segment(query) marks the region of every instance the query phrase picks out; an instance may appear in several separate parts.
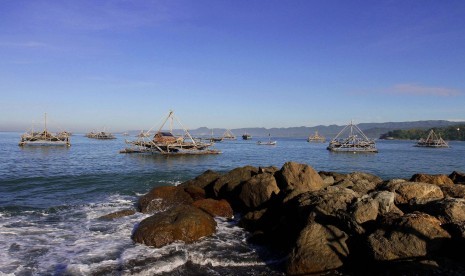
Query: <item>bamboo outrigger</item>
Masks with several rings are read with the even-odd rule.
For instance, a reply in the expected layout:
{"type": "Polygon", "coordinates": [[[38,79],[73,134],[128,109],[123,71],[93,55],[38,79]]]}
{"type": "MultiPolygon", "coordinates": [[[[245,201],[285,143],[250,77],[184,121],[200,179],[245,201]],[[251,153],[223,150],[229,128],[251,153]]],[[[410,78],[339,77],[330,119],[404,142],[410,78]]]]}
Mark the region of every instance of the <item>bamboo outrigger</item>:
{"type": "Polygon", "coordinates": [[[318,130],[317,132],[316,130],[314,135],[311,135],[307,138],[307,142],[325,142],[326,140],[327,139],[323,136],[321,136],[318,134],[318,130]]]}
{"type": "Polygon", "coordinates": [[[328,150],[336,152],[368,152],[377,153],[378,151],[374,140],[370,139],[352,122],[342,129],[336,137],[331,140],[327,148],[328,150]],[[348,133],[348,136],[345,138],[340,138],[343,133],[348,133]]]}
{"type": "Polygon", "coordinates": [[[44,126],[44,130],[41,132],[36,132],[35,133],[33,129],[21,135],[21,139],[18,145],[20,146],[33,145],[53,145],[70,146],[70,134],[66,131],[56,134],[52,133],[47,130],[47,115],[45,112],[44,126]]]}
{"type": "Polygon", "coordinates": [[[209,149],[214,143],[204,143],[197,140],[192,137],[189,132],[175,116],[173,111],[170,111],[162,124],[151,140],[144,136],[140,137],[135,141],[125,141],[132,147],[121,150],[120,153],[157,153],[167,155],[191,155],[214,154],[220,154],[221,151],[209,149]],[[184,131],[184,136],[175,136],[173,133],[173,122],[176,121],[181,126],[184,131]],[[169,131],[162,131],[163,127],[168,121],[170,119],[170,127],[169,131]]]}
{"type": "Polygon", "coordinates": [[[441,148],[448,148],[449,146],[441,137],[439,133],[439,135],[435,133],[433,129],[431,129],[426,139],[422,138],[419,140],[415,146],[418,147],[422,147],[441,148]]]}

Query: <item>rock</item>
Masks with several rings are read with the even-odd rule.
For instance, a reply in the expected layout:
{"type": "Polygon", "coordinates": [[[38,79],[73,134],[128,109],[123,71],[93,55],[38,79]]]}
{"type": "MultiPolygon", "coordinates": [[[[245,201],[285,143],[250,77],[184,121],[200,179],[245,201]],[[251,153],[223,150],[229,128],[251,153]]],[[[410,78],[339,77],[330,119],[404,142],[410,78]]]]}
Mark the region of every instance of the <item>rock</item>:
{"type": "Polygon", "coordinates": [[[362,224],[368,221],[376,220],[379,210],[379,203],[372,198],[368,196],[365,196],[361,198],[352,206],[353,211],[351,212],[352,216],[354,219],[358,224],[362,224]]]}
{"type": "Polygon", "coordinates": [[[226,200],[202,199],[194,202],[192,205],[208,213],[209,214],[214,217],[219,217],[232,218],[234,214],[233,215],[233,210],[230,205],[226,200]]]}
{"type": "Polygon", "coordinates": [[[384,183],[382,179],[375,175],[366,173],[358,172],[349,173],[345,178],[338,182],[335,182],[334,186],[337,186],[351,189],[362,195],[374,190],[381,184],[384,183]]]}
{"type": "Polygon", "coordinates": [[[234,198],[237,194],[237,189],[243,182],[248,180],[254,175],[258,174],[258,169],[254,167],[250,166],[246,166],[244,167],[236,168],[223,175],[210,185],[206,187],[207,191],[210,192],[215,197],[228,199],[229,198],[234,198]]]}
{"type": "Polygon", "coordinates": [[[424,257],[440,249],[444,244],[446,239],[450,239],[450,235],[445,230],[441,228],[441,222],[437,219],[429,215],[422,213],[414,212],[403,216],[390,218],[383,221],[381,227],[372,233],[368,238],[368,249],[370,253],[376,261],[389,261],[409,258],[424,257]]]}
{"type": "Polygon", "coordinates": [[[465,173],[456,171],[453,171],[449,176],[450,179],[456,184],[465,184],[465,173]]]}
{"type": "Polygon", "coordinates": [[[110,220],[127,216],[133,215],[137,212],[135,210],[131,209],[124,209],[126,210],[122,210],[105,215],[100,217],[99,219],[110,220]]]}
{"type": "Polygon", "coordinates": [[[465,222],[465,199],[449,198],[440,200],[430,202],[421,207],[421,211],[429,214],[434,216],[439,219],[443,223],[460,223],[465,222]]]}
{"type": "Polygon", "coordinates": [[[184,187],[182,188],[193,186],[205,189],[205,187],[209,185],[215,181],[222,175],[212,170],[208,170],[206,171],[200,175],[179,185],[179,187],[184,187]]]}
{"type": "Polygon", "coordinates": [[[190,205],[193,201],[190,195],[184,191],[183,187],[171,186],[164,186],[160,187],[155,187],[145,195],[141,197],[138,202],[139,210],[144,213],[153,213],[158,211],[162,211],[172,207],[184,204],[190,205]]]}
{"type": "Polygon", "coordinates": [[[454,198],[465,198],[465,185],[461,184],[457,184],[453,185],[447,185],[440,186],[441,189],[445,195],[446,196],[454,198]]]}
{"type": "Polygon", "coordinates": [[[264,214],[265,214],[267,210],[266,208],[258,210],[248,212],[243,216],[242,216],[240,221],[239,222],[239,226],[242,227],[251,232],[255,231],[259,229],[263,226],[263,223],[261,223],[261,220],[264,214]]]}
{"type": "Polygon", "coordinates": [[[188,187],[184,187],[184,191],[189,194],[194,201],[206,198],[206,193],[204,189],[200,187],[196,186],[186,186],[188,187]]]}
{"type": "Polygon", "coordinates": [[[447,175],[441,174],[436,175],[422,174],[415,174],[411,177],[410,181],[413,182],[420,182],[432,184],[441,185],[453,185],[454,183],[447,175]]]}
{"type": "Polygon", "coordinates": [[[410,200],[417,199],[424,199],[431,200],[442,199],[444,196],[439,186],[432,184],[417,182],[410,182],[406,181],[402,182],[389,184],[385,187],[390,191],[396,193],[395,204],[407,204],[410,200]]]}
{"type": "Polygon", "coordinates": [[[249,209],[256,209],[260,207],[268,201],[273,195],[277,195],[280,191],[277,185],[275,178],[272,174],[265,173],[263,174],[259,174],[254,176],[245,182],[242,186],[241,191],[238,198],[242,205],[249,209]]]}
{"type": "Polygon", "coordinates": [[[296,190],[303,192],[314,191],[324,188],[324,183],[322,179],[316,171],[311,167],[305,164],[301,164],[294,162],[288,162],[283,165],[280,171],[276,173],[278,183],[278,187],[285,192],[290,192],[296,190]]]}
{"type": "Polygon", "coordinates": [[[357,193],[349,189],[331,186],[324,189],[316,191],[303,193],[291,201],[296,202],[290,204],[297,204],[297,208],[304,210],[311,211],[317,210],[326,214],[333,214],[339,210],[347,211],[348,207],[354,200],[360,196],[357,193]]]}
{"type": "Polygon", "coordinates": [[[401,211],[394,205],[395,199],[395,193],[387,191],[382,191],[371,194],[371,196],[378,204],[379,209],[378,210],[380,215],[383,215],[387,213],[392,211],[396,212],[401,211]]]}
{"type": "Polygon", "coordinates": [[[276,167],[274,166],[270,166],[268,167],[259,167],[258,169],[258,173],[260,174],[264,173],[268,173],[273,175],[278,171],[280,170],[276,167]]]}
{"type": "Polygon", "coordinates": [[[346,241],[349,236],[337,228],[331,225],[324,226],[315,222],[310,222],[301,232],[294,248],[289,257],[286,269],[287,274],[292,275],[300,275],[325,272],[336,269],[342,266],[344,259],[348,256],[349,252],[346,241]]]}
{"type": "Polygon", "coordinates": [[[149,246],[153,246],[158,248],[167,245],[176,241],[183,241],[187,243],[191,243],[198,240],[203,237],[209,236],[215,233],[216,229],[216,222],[210,215],[195,207],[187,205],[180,205],[180,206],[158,213],[141,221],[134,233],[132,238],[135,242],[144,244],[149,246]]]}
{"type": "Polygon", "coordinates": [[[347,177],[347,174],[345,174],[334,172],[320,171],[318,173],[322,179],[329,178],[333,177],[331,178],[333,179],[335,183],[339,182],[343,180],[347,177]]]}

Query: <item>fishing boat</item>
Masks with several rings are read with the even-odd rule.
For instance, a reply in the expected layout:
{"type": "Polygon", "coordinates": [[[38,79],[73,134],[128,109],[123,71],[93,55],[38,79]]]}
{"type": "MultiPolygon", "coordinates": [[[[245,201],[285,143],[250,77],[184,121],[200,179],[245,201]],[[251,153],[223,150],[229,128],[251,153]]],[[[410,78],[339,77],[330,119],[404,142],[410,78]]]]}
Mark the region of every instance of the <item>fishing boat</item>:
{"type": "Polygon", "coordinates": [[[418,147],[422,147],[441,148],[448,148],[449,146],[441,137],[441,136],[435,133],[433,129],[431,129],[426,139],[425,138],[421,138],[417,143],[415,146],[418,147]]]}
{"type": "Polygon", "coordinates": [[[143,137],[149,137],[151,136],[150,131],[145,132],[144,130],[141,130],[139,134],[135,135],[140,138],[143,137]]]}
{"type": "Polygon", "coordinates": [[[234,135],[230,129],[229,129],[227,130],[226,130],[222,137],[224,141],[225,140],[236,140],[236,136],[234,135]]]}
{"type": "Polygon", "coordinates": [[[129,136],[129,133],[127,132],[123,132],[122,135],[125,136],[129,136]]]}
{"type": "Polygon", "coordinates": [[[18,145],[20,146],[33,145],[59,145],[70,146],[70,136],[69,132],[61,132],[57,134],[52,133],[47,130],[47,115],[45,112],[44,126],[44,130],[40,132],[36,132],[32,129],[22,135],[20,141],[18,145]]]}
{"type": "Polygon", "coordinates": [[[242,135],[242,139],[244,140],[248,140],[252,139],[252,136],[246,132],[242,135]]]}
{"type": "Polygon", "coordinates": [[[171,110],[151,140],[146,137],[140,137],[135,141],[125,141],[130,147],[120,151],[120,153],[157,153],[165,155],[191,155],[214,154],[220,154],[221,151],[209,148],[214,144],[212,143],[203,143],[198,139],[194,139],[189,132],[175,116],[173,111],[171,110]],[[174,121],[178,123],[184,131],[184,135],[177,135],[173,134],[173,125],[174,121]],[[169,120],[170,126],[169,130],[163,130],[164,126],[169,120]]]}
{"type": "Polygon", "coordinates": [[[271,138],[269,133],[268,137],[269,135],[269,140],[267,142],[259,141],[258,140],[257,145],[276,145],[277,141],[271,141],[271,138]]]}
{"type": "Polygon", "coordinates": [[[112,133],[106,132],[104,129],[103,131],[97,132],[93,131],[89,133],[88,132],[85,136],[92,139],[98,139],[105,140],[116,139],[116,138],[112,133]]]}
{"type": "Polygon", "coordinates": [[[211,142],[219,142],[223,141],[223,137],[213,137],[213,128],[211,131],[211,137],[209,138],[204,139],[211,142]]]}
{"type": "Polygon", "coordinates": [[[351,123],[343,128],[330,142],[327,149],[334,152],[354,152],[352,153],[361,152],[366,152],[377,153],[378,151],[374,140],[367,137],[352,121],[351,123]],[[342,136],[345,135],[345,137],[342,136]]]}
{"type": "Polygon", "coordinates": [[[321,136],[318,134],[318,130],[317,132],[316,130],[314,135],[311,135],[307,138],[307,142],[325,142],[326,140],[327,139],[323,136],[321,136]]]}

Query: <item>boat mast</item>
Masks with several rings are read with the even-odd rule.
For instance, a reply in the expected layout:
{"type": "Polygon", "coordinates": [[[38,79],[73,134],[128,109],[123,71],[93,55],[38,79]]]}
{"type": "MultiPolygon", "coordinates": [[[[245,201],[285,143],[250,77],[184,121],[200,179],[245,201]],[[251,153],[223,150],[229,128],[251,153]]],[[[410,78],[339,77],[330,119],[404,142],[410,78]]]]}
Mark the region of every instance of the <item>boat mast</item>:
{"type": "Polygon", "coordinates": [[[45,116],[45,123],[44,121],[45,127],[45,134],[47,131],[47,114],[46,112],[44,118],[45,116]]]}

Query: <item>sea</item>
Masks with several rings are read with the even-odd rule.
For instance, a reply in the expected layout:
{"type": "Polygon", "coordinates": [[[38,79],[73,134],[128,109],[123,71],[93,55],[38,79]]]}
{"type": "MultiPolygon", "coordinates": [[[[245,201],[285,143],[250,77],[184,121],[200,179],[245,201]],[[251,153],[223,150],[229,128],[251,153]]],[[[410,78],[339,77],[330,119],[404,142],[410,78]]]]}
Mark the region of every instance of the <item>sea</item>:
{"type": "Polygon", "coordinates": [[[344,173],[359,171],[375,174],[386,180],[396,178],[410,178],[414,173],[449,174],[453,171],[465,171],[465,142],[450,142],[450,148],[435,149],[414,147],[415,141],[377,141],[378,153],[333,153],[326,150],[327,143],[309,143],[303,138],[277,138],[277,146],[256,145],[259,139],[216,142],[215,148],[223,152],[218,155],[184,156],[165,156],[149,154],[120,154],[120,150],[126,147],[124,139],[136,139],[132,137],[117,136],[116,140],[96,140],[87,138],[82,134],[74,134],[71,138],[72,147],[56,146],[18,146],[20,133],[4,132],[0,134],[0,275],[284,275],[277,264],[283,259],[264,248],[246,242],[249,234],[237,226],[237,217],[232,220],[217,219],[218,229],[217,234],[192,244],[176,243],[160,248],[154,248],[134,243],[131,239],[131,235],[138,223],[149,215],[137,213],[133,215],[108,221],[99,218],[104,215],[121,210],[133,208],[138,198],[154,187],[165,185],[177,185],[196,176],[209,169],[219,172],[226,172],[234,168],[247,165],[281,167],[287,160],[308,164],[318,171],[332,171],[344,173]]]}

